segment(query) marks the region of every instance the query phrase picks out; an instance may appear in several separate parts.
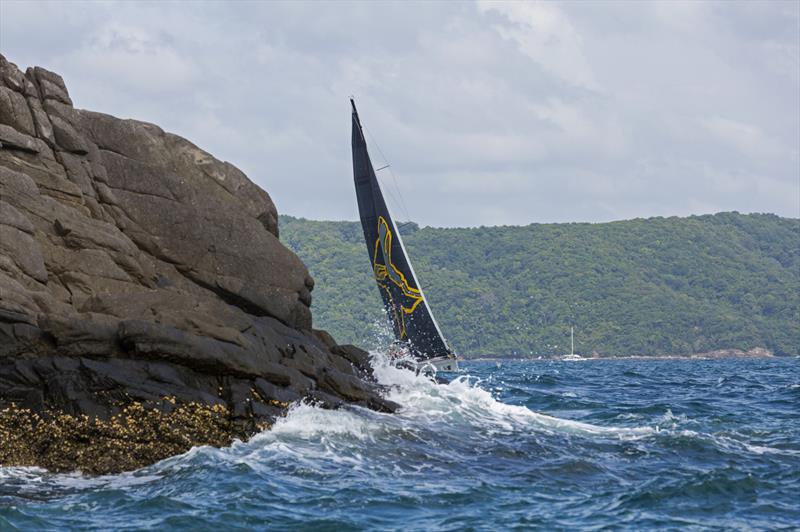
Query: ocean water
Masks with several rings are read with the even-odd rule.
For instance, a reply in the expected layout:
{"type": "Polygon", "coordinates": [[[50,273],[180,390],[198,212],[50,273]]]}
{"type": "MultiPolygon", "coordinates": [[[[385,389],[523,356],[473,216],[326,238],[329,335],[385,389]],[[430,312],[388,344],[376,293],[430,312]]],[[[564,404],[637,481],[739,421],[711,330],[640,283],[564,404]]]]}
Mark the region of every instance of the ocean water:
{"type": "Polygon", "coordinates": [[[200,448],[132,473],[94,478],[76,474],[56,475],[34,468],[0,468],[0,529],[70,529],[244,530],[248,529],[373,530],[641,529],[800,529],[800,359],[541,361],[467,362],[459,379],[439,386],[375,357],[379,380],[390,387],[386,395],[404,406],[393,416],[355,408],[329,412],[310,405],[297,405],[269,431],[226,449],[200,448]]]}

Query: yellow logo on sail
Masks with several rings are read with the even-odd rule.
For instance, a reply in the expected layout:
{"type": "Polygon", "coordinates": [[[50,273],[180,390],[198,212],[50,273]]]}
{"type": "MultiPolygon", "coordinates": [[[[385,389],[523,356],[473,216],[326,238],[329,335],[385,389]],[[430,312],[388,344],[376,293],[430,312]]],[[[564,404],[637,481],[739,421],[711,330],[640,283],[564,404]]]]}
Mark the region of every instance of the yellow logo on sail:
{"type": "Polygon", "coordinates": [[[400,338],[406,338],[405,315],[410,315],[423,300],[422,295],[418,289],[410,286],[404,274],[393,264],[391,256],[392,240],[393,236],[388,223],[383,217],[378,216],[378,237],[376,241],[373,260],[374,274],[380,287],[386,291],[392,304],[395,320],[400,326],[400,338]],[[397,313],[397,306],[390,290],[389,281],[400,288],[404,297],[402,302],[399,306],[401,313],[397,313]]]}

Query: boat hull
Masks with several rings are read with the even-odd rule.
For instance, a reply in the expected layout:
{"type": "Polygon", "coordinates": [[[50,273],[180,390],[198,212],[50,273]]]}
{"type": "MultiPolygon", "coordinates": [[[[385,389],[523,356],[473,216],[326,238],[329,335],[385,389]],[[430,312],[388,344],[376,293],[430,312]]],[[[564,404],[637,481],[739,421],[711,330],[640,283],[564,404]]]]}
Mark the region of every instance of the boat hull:
{"type": "Polygon", "coordinates": [[[457,372],[459,369],[457,359],[450,357],[437,357],[419,362],[418,371],[423,372],[431,370],[435,373],[442,372],[457,372]]]}

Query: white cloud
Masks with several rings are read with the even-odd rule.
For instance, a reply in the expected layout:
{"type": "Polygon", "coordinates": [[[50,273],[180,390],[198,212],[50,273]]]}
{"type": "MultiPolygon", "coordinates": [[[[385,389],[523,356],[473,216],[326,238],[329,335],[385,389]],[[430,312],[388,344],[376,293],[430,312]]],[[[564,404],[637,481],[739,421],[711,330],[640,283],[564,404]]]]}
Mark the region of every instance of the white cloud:
{"type": "Polygon", "coordinates": [[[478,5],[482,12],[496,11],[506,17],[512,24],[499,24],[494,26],[497,32],[504,38],[514,41],[525,54],[548,71],[564,81],[586,89],[599,90],[599,86],[583,53],[583,39],[568,19],[555,4],[540,2],[507,2],[484,0],[479,0],[478,5]]]}
{"type": "MultiPolygon", "coordinates": [[[[39,3],[0,1],[0,49],[20,66],[41,65],[63,74],[77,106],[149,121],[186,137],[218,157],[236,164],[272,195],[280,211],[312,218],[357,219],[350,166],[349,95],[355,94],[364,123],[389,158],[412,218],[424,224],[468,225],[554,221],[594,221],[652,215],[682,215],[720,210],[773,212],[788,216],[800,216],[800,34],[800,4],[793,2],[725,3],[689,2],[418,3],[195,3],[190,11],[182,3],[39,3]]],[[[373,142],[370,153],[382,164],[382,156],[373,142]]]]}
{"type": "Polygon", "coordinates": [[[661,0],[651,2],[650,6],[655,14],[659,22],[679,31],[693,31],[701,29],[710,13],[711,8],[711,4],[692,0],[661,0]]]}
{"type": "Polygon", "coordinates": [[[768,138],[757,126],[718,116],[704,119],[700,122],[709,132],[741,153],[746,154],[754,158],[779,158],[786,155],[775,140],[768,138]]]}
{"type": "Polygon", "coordinates": [[[78,68],[92,72],[95,76],[101,74],[114,77],[117,81],[143,94],[157,94],[165,92],[183,92],[190,91],[193,83],[198,79],[199,71],[190,59],[171,47],[158,43],[139,40],[144,34],[116,33],[115,29],[108,28],[114,34],[108,35],[105,31],[101,40],[64,57],[64,61],[73,64],[78,68]]]}

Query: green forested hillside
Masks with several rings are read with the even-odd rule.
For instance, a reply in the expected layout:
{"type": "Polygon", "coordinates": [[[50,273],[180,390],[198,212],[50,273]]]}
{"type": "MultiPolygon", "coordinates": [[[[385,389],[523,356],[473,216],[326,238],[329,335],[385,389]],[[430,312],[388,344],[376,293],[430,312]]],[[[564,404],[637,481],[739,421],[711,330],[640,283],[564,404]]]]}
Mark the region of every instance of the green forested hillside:
{"type": "MultiPolygon", "coordinates": [[[[578,223],[448,229],[408,226],[403,237],[420,281],[445,335],[461,355],[557,355],[569,350],[569,327],[575,325],[577,353],[607,355],[688,353],[730,348],[766,347],[778,354],[800,354],[800,221],[771,215],[725,213],[702,216],[642,219],[598,224],[578,223]]],[[[340,341],[372,346],[384,315],[358,222],[323,222],[280,216],[281,239],[304,260],[316,281],[312,308],[316,327],[330,331],[340,341]]]]}

